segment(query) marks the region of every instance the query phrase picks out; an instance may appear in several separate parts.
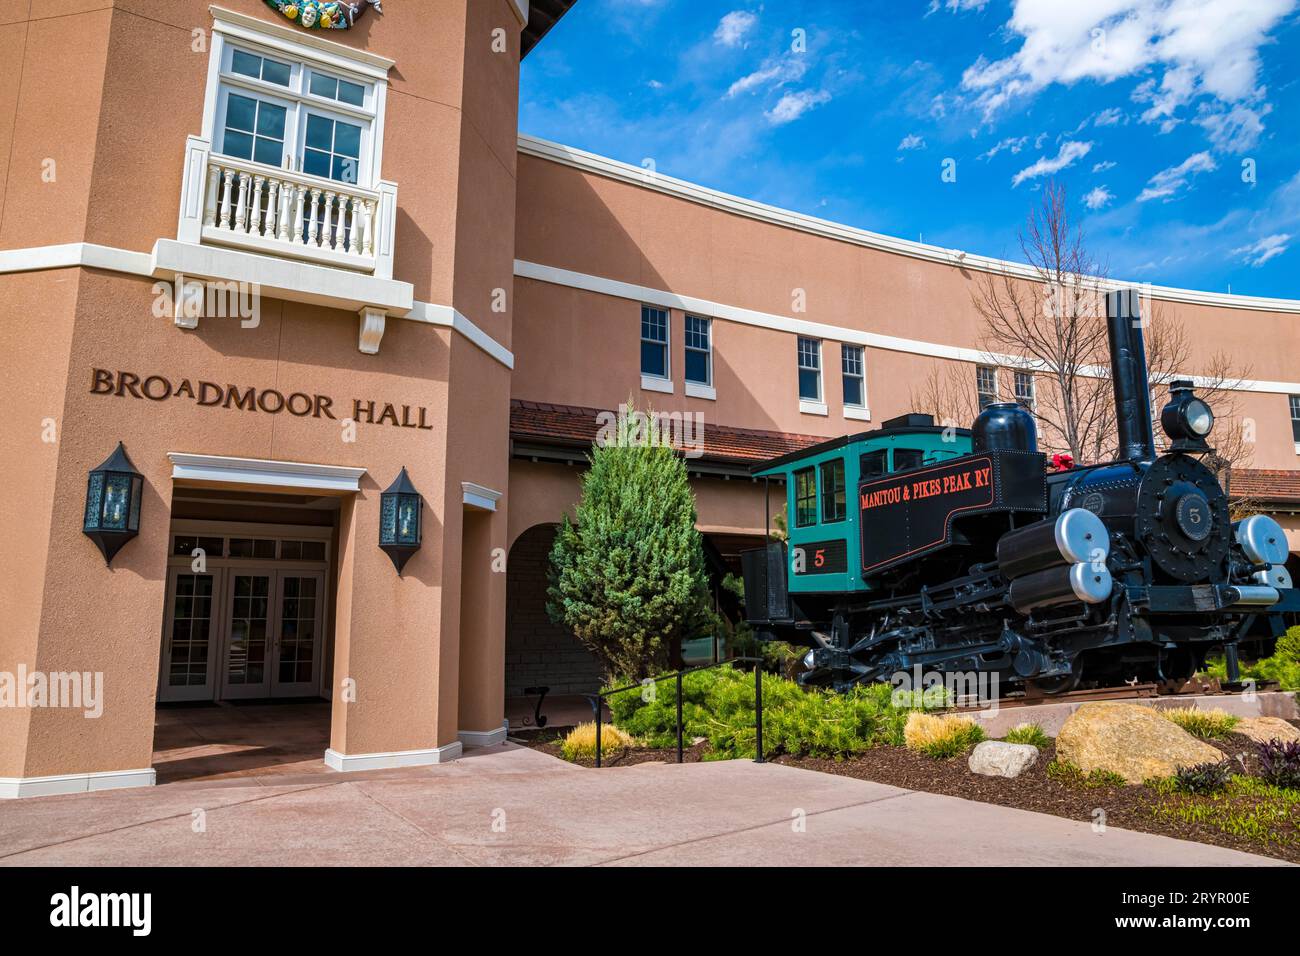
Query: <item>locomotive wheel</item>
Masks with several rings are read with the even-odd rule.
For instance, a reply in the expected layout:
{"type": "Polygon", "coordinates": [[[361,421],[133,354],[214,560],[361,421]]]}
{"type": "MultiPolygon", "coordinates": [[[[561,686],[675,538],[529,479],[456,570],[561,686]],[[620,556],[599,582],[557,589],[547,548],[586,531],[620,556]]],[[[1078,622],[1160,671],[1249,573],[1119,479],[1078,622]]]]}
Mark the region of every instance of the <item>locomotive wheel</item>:
{"type": "Polygon", "coordinates": [[[1076,667],[1070,674],[1051,678],[1043,678],[1026,681],[1026,697],[1052,696],[1068,692],[1075,689],[1080,683],[1082,675],[1080,670],[1076,667]]]}

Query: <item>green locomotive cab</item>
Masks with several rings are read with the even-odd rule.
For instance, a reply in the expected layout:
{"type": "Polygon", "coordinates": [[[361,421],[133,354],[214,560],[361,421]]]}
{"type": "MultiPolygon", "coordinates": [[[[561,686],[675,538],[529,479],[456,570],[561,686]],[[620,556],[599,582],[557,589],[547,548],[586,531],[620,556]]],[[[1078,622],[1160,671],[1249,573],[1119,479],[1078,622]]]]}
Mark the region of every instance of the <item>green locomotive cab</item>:
{"type": "Polygon", "coordinates": [[[870,591],[873,587],[862,578],[860,510],[856,502],[858,483],[894,473],[932,465],[969,454],[972,446],[969,429],[938,426],[930,415],[909,414],[888,420],[875,430],[836,438],[765,463],[755,476],[784,482],[786,522],[788,533],[785,574],[790,595],[804,595],[870,591]]]}

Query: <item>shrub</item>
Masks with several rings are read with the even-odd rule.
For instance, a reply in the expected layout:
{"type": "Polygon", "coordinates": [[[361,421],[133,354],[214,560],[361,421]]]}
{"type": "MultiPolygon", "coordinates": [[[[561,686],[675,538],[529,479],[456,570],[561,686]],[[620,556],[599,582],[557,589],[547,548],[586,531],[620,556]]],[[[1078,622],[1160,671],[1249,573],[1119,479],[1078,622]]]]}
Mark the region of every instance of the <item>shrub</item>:
{"type": "MultiPolygon", "coordinates": [[[[594,759],[596,750],[595,723],[589,722],[575,727],[565,738],[561,745],[562,756],[571,762],[581,759],[594,759]]],[[[602,755],[615,754],[635,745],[635,739],[617,727],[603,723],[601,730],[601,739],[602,755]]]]}
{"type": "Polygon", "coordinates": [[[1078,766],[1059,759],[1050,762],[1046,769],[1048,777],[1068,786],[1091,788],[1126,786],[1127,782],[1123,776],[1117,773],[1098,768],[1086,774],[1078,766]]]}
{"type": "Polygon", "coordinates": [[[1004,740],[1009,743],[1024,744],[1032,745],[1040,749],[1044,749],[1051,745],[1051,739],[1043,730],[1041,726],[1035,723],[1022,723],[1012,728],[1005,736],[1004,740]]]}
{"type": "MultiPolygon", "coordinates": [[[[1240,670],[1242,679],[1259,681],[1276,680],[1283,691],[1300,692],[1300,626],[1289,628],[1283,636],[1278,639],[1272,656],[1250,664],[1243,664],[1240,670]]],[[[1227,679],[1225,662],[1221,658],[1207,665],[1207,673],[1223,681],[1227,679]]]]}
{"type": "Polygon", "coordinates": [[[1219,739],[1227,736],[1239,722],[1240,718],[1217,709],[1205,711],[1192,708],[1175,708],[1160,712],[1167,718],[1194,736],[1205,739],[1219,739]]]}
{"type": "Polygon", "coordinates": [[[1233,766],[1230,760],[1207,762],[1187,767],[1182,767],[1177,770],[1172,779],[1174,789],[1182,793],[1203,795],[1221,792],[1227,787],[1233,775],[1233,766]]]}
{"type": "Polygon", "coordinates": [[[1300,741],[1283,741],[1275,739],[1257,744],[1257,751],[1260,763],[1260,777],[1267,783],[1278,788],[1300,790],[1300,741]]]}
{"type": "Polygon", "coordinates": [[[970,716],[949,714],[939,715],[928,714],[921,711],[913,711],[908,715],[904,729],[905,746],[937,759],[945,759],[966,753],[970,748],[984,739],[985,735],[970,716]]]}

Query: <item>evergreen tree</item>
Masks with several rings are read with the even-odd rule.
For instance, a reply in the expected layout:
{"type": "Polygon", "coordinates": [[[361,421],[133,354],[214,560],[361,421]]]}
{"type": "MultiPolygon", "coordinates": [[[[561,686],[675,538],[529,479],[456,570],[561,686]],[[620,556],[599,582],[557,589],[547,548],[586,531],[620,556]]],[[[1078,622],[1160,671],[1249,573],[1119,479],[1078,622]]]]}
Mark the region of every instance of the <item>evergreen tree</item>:
{"type": "Polygon", "coordinates": [[[604,427],[591,452],[574,523],[566,515],[552,548],[548,610],[553,623],[567,627],[599,658],[609,679],[639,679],[665,672],[678,662],[681,641],[711,619],[701,535],[695,527],[697,515],[684,460],[663,439],[650,416],[633,410],[630,403],[615,425],[604,427]]]}

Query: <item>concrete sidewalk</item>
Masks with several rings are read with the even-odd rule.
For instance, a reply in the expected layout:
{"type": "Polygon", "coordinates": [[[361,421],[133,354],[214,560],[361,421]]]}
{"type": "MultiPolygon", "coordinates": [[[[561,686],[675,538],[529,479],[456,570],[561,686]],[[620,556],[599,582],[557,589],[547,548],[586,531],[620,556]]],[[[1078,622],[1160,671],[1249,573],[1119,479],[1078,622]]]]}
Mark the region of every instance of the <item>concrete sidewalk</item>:
{"type": "Polygon", "coordinates": [[[1265,865],[1279,862],[1230,850],[1116,829],[1098,834],[1086,823],[771,764],[735,761],[585,770],[523,747],[506,746],[474,751],[452,764],[352,774],[274,774],[0,803],[0,865],[743,865],[1265,865]]]}

